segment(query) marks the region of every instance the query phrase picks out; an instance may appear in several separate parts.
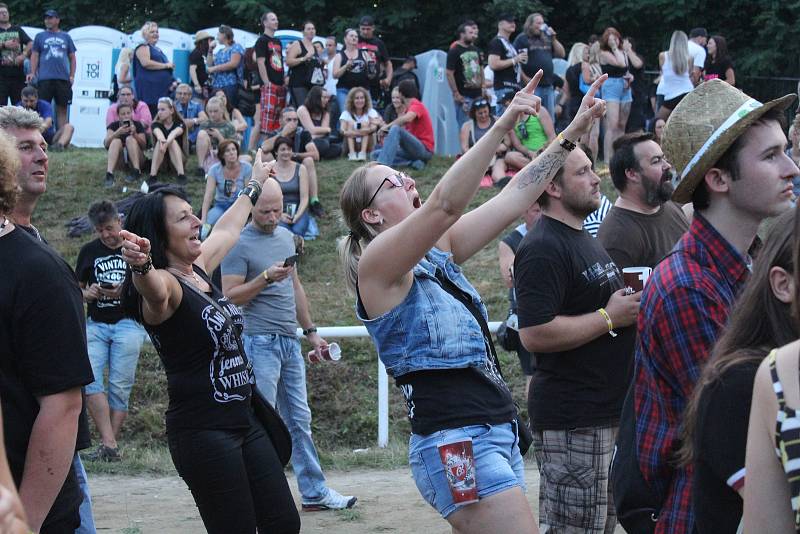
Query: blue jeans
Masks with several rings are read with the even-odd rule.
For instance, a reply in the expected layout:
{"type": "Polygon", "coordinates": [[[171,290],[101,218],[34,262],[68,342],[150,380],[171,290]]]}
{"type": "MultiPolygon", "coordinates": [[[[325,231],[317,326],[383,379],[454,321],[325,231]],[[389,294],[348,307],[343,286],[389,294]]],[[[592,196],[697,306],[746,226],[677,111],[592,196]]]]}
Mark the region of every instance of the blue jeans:
{"type": "Polygon", "coordinates": [[[143,328],[136,322],[130,319],[124,319],[114,324],[102,323],[87,319],[87,337],[89,357],[95,380],[86,387],[86,394],[91,395],[106,392],[103,375],[107,366],[109,375],[108,403],[111,410],[128,412],[128,401],[133,384],[141,346],[145,335],[143,328]]]}
{"type": "Polygon", "coordinates": [[[469,111],[475,98],[463,96],[463,102],[461,103],[454,101],[456,116],[459,128],[459,132],[462,125],[470,119],[469,115],[469,111]]]}
{"type": "MultiPolygon", "coordinates": [[[[336,98],[339,108],[340,112],[346,109],[346,99],[350,89],[346,88],[337,88],[336,93],[336,98]]],[[[337,119],[338,122],[338,116],[337,119]]]]}
{"type": "Polygon", "coordinates": [[[307,210],[301,215],[301,217],[291,224],[288,224],[282,221],[279,222],[279,225],[289,230],[296,235],[305,236],[306,232],[307,232],[310,220],[310,217],[307,210]]]}
{"type": "Polygon", "coordinates": [[[506,109],[502,102],[503,98],[510,93],[514,95],[517,91],[512,88],[503,88],[501,89],[495,89],[495,95],[497,100],[496,111],[495,116],[500,117],[506,109]]]}
{"type": "Polygon", "coordinates": [[[228,203],[222,202],[217,201],[209,210],[208,214],[206,218],[206,223],[212,226],[216,224],[219,219],[233,204],[233,202],[228,203]]]}
{"type": "Polygon", "coordinates": [[[534,94],[540,98],[542,106],[546,108],[550,115],[551,119],[555,122],[555,93],[553,85],[549,86],[538,86],[536,89],[534,94]]]}
{"type": "Polygon", "coordinates": [[[381,164],[390,166],[395,165],[409,165],[414,161],[421,161],[426,162],[430,160],[433,154],[428,150],[422,142],[402,126],[395,125],[391,127],[382,147],[374,151],[370,158],[377,161],[381,164]]]}
{"type": "Polygon", "coordinates": [[[96,534],[96,529],[92,509],[92,504],[86,472],[78,453],[75,453],[73,461],[73,467],[79,484],[83,499],[79,509],[81,524],[79,528],[75,530],[75,534],[96,534]]]}
{"type": "Polygon", "coordinates": [[[278,334],[243,336],[245,350],[252,363],[258,389],[268,401],[275,405],[288,428],[292,438],[292,455],[291,460],[302,498],[308,502],[326,497],[328,490],[311,433],[311,414],[307,400],[305,365],[299,341],[296,337],[278,334]]]}

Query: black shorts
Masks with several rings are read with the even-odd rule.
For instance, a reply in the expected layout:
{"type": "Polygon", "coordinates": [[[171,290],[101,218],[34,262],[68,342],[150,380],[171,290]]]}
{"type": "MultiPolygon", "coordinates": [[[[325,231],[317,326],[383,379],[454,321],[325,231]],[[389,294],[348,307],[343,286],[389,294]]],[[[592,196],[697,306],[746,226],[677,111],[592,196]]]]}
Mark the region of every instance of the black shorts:
{"type": "Polygon", "coordinates": [[[535,369],[534,355],[526,351],[524,348],[520,347],[517,353],[520,363],[521,368],[525,376],[532,376],[535,369]]]}
{"type": "Polygon", "coordinates": [[[73,95],[71,84],[68,80],[47,79],[49,80],[40,80],[37,85],[39,98],[49,103],[51,100],[55,99],[57,105],[62,106],[67,106],[71,104],[73,95]]]}
{"type": "Polygon", "coordinates": [[[677,105],[688,93],[684,93],[674,98],[667,100],[663,100],[662,106],[670,110],[674,110],[677,105]]]}

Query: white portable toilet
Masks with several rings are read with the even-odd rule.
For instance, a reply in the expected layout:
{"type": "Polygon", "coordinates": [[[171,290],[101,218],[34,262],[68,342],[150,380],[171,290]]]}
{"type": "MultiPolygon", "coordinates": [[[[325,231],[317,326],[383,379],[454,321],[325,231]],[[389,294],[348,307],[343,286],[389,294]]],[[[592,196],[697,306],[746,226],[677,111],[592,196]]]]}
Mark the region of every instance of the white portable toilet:
{"type": "MultiPolygon", "coordinates": [[[[232,28],[234,35],[234,41],[239,44],[245,49],[254,46],[259,36],[258,34],[238,28],[232,28]]],[[[198,31],[205,31],[215,38],[219,32],[219,26],[212,26],[214,27],[205,28],[198,31]]],[[[194,47],[193,43],[194,35],[192,35],[192,48],[194,47]]]]}
{"type": "MultiPolygon", "coordinates": [[[[159,27],[159,40],[155,45],[162,50],[166,56],[175,66],[173,72],[173,76],[182,82],[188,82],[189,78],[189,55],[193,47],[193,40],[191,35],[181,31],[163,27],[159,27]]],[[[129,40],[134,49],[140,44],[144,43],[144,39],[141,34],[140,29],[129,35],[129,40]]]]}
{"type": "Polygon", "coordinates": [[[26,26],[21,26],[21,28],[28,36],[31,40],[33,40],[37,34],[45,30],[42,28],[26,26]]]}
{"type": "Polygon", "coordinates": [[[73,87],[73,100],[69,110],[69,121],[76,129],[71,143],[80,147],[102,147],[106,131],[105,124],[105,116],[110,103],[108,99],[111,89],[115,61],[119,51],[127,43],[127,35],[115,29],[98,26],[84,26],[68,31],[76,47],[76,75],[73,87]]]}
{"type": "Polygon", "coordinates": [[[431,50],[416,56],[418,68],[416,70],[420,83],[422,95],[421,99],[430,114],[434,134],[436,154],[452,156],[460,152],[459,130],[451,91],[447,81],[445,71],[447,54],[440,50],[431,50]]]}

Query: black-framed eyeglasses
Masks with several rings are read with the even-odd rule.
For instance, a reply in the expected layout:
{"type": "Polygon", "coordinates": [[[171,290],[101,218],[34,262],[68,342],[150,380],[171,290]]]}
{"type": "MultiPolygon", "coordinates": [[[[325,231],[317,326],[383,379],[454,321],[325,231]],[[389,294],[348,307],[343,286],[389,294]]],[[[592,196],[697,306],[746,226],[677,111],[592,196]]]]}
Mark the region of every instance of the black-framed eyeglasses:
{"type": "Polygon", "coordinates": [[[385,177],[370,199],[366,206],[369,207],[386,182],[390,183],[392,188],[399,187],[404,187],[404,180],[408,175],[402,172],[397,172],[385,177]]]}

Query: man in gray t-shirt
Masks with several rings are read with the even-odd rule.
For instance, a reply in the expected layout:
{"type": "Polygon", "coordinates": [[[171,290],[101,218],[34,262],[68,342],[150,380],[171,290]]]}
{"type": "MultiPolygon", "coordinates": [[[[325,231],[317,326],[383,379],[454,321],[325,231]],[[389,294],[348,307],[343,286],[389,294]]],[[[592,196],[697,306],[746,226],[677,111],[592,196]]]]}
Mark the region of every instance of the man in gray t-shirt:
{"type": "Polygon", "coordinates": [[[351,508],[357,497],[341,495],[327,486],[311,434],[311,415],[307,401],[305,364],[296,332],[298,320],[308,340],[316,349],[328,344],[318,335],[312,321],[305,292],[293,265],[295,246],[292,232],[278,225],[283,209],[283,199],[280,185],[272,178],[264,183],[262,194],[252,209],[252,222],[245,227],[238,242],[222,263],[222,282],[224,294],[234,303],[242,307],[244,319],[244,348],[251,360],[259,391],[278,409],[291,434],[293,446],[292,463],[296,474],[304,511],[351,508]]]}

